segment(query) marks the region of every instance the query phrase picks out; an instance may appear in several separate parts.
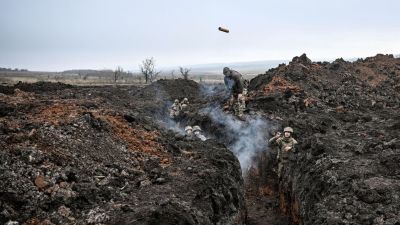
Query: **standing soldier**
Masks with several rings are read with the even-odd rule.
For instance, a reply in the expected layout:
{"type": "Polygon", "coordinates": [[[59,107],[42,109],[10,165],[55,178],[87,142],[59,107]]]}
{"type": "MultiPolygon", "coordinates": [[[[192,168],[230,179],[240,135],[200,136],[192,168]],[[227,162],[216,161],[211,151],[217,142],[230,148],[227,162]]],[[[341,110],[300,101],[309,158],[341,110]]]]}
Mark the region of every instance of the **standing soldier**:
{"type": "Polygon", "coordinates": [[[281,178],[283,169],[287,163],[288,162],[290,153],[294,151],[294,146],[298,143],[293,137],[292,139],[293,130],[291,127],[287,127],[285,128],[284,129],[284,135],[285,136],[281,137],[281,133],[279,132],[273,137],[269,140],[269,143],[276,143],[279,147],[277,156],[278,164],[278,177],[281,178]]]}
{"type": "Polygon", "coordinates": [[[245,109],[246,108],[243,93],[246,92],[242,75],[238,72],[234,70],[232,70],[227,67],[226,66],[223,70],[223,74],[225,75],[224,80],[225,85],[230,92],[231,96],[229,102],[229,106],[230,110],[233,107],[235,114],[236,115],[240,117],[242,116],[245,109]]]}

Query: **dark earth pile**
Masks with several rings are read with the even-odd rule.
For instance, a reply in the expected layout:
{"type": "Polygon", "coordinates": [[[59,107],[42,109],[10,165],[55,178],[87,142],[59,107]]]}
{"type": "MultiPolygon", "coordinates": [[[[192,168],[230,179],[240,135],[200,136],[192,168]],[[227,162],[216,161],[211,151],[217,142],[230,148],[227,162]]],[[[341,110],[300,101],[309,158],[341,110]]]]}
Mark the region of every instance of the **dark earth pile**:
{"type": "Polygon", "coordinates": [[[345,224],[400,225],[400,60],[390,55],[379,55],[351,63],[340,59],[333,62],[313,62],[304,55],[293,59],[289,65],[282,65],[252,79],[249,92],[247,117],[260,116],[270,124],[268,139],[278,127],[291,126],[299,143],[281,180],[276,177],[276,148],[271,148],[259,154],[243,181],[238,160],[226,147],[236,138],[201,110],[207,107],[222,107],[227,97],[222,86],[202,86],[191,80],[161,80],[145,87],[71,87],[60,84],[20,84],[14,87],[0,86],[0,158],[0,224],[12,220],[27,224],[283,224],[345,224]],[[188,96],[190,103],[190,112],[180,117],[180,129],[187,124],[199,124],[212,139],[202,142],[168,130],[171,125],[167,117],[167,109],[175,98],[181,100],[188,96]]]}
{"type": "Polygon", "coordinates": [[[186,95],[186,91],[196,92],[199,88],[195,82],[178,80],[176,81],[160,81],[141,90],[134,87],[86,87],[66,89],[58,84],[46,83],[44,91],[41,84],[27,84],[21,85],[26,92],[18,89],[0,95],[0,223],[4,224],[9,221],[16,221],[27,224],[236,224],[242,224],[246,216],[244,201],[243,186],[239,162],[225,146],[212,140],[203,142],[186,138],[161,127],[147,110],[160,110],[159,101],[147,101],[137,95],[149,96],[153,94],[152,85],[168,86],[172,83],[185,89],[169,88],[165,93],[170,93],[173,98],[186,95]]]}
{"type": "MultiPolygon", "coordinates": [[[[300,142],[296,153],[292,157],[279,188],[280,208],[298,224],[385,224],[400,225],[400,60],[390,55],[380,55],[351,63],[340,59],[333,62],[313,63],[303,55],[294,59],[287,65],[282,65],[254,78],[250,84],[252,95],[248,105],[252,110],[261,112],[269,119],[282,126],[292,126],[295,130],[295,138],[300,142]]],[[[271,171],[271,165],[260,162],[261,173],[264,173],[261,183],[268,188],[266,169],[271,171]]],[[[272,150],[263,161],[273,162],[274,154],[272,150]]]]}

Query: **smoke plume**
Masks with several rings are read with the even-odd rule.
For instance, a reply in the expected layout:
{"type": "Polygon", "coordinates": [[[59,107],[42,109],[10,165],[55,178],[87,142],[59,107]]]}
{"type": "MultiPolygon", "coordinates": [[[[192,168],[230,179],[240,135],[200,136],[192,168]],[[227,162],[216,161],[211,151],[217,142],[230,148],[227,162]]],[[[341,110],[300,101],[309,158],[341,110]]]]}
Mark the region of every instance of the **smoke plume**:
{"type": "Polygon", "coordinates": [[[259,116],[250,117],[246,117],[246,121],[242,121],[233,116],[229,114],[224,113],[219,107],[210,107],[202,110],[202,113],[207,113],[214,123],[221,125],[225,130],[223,131],[230,135],[229,136],[232,141],[228,142],[228,147],[237,157],[240,162],[243,174],[250,168],[253,162],[253,158],[259,153],[266,150],[268,146],[266,140],[268,132],[267,133],[268,124],[266,120],[259,116]]]}

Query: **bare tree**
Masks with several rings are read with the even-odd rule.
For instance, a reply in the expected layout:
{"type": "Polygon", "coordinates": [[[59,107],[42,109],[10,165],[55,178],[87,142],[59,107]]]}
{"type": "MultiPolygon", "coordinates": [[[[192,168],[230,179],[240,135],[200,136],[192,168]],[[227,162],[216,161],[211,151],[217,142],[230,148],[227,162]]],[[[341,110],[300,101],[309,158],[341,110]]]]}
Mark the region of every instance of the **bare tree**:
{"type": "Polygon", "coordinates": [[[122,76],[123,72],[122,66],[121,68],[119,65],[113,73],[113,78],[115,85],[117,84],[117,80],[122,76]]]}
{"type": "Polygon", "coordinates": [[[179,67],[180,72],[184,79],[187,80],[189,76],[190,69],[188,68],[179,67]]]}
{"type": "Polygon", "coordinates": [[[149,81],[152,82],[155,80],[160,73],[162,71],[156,71],[155,66],[155,61],[153,57],[143,60],[141,65],[139,65],[141,71],[145,79],[145,82],[148,83],[149,81]]]}

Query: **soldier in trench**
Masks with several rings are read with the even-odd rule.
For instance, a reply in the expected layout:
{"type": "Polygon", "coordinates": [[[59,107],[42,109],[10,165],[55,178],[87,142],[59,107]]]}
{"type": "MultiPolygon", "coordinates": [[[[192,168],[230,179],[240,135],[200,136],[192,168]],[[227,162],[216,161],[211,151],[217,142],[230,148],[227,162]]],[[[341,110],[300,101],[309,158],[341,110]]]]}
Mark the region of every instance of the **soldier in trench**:
{"type": "Polygon", "coordinates": [[[181,109],[181,104],[180,104],[178,99],[175,99],[174,103],[173,104],[170,108],[169,111],[170,117],[171,119],[175,119],[180,115],[181,109]]]}
{"type": "Polygon", "coordinates": [[[242,117],[244,112],[246,108],[245,101],[245,96],[247,93],[247,88],[246,84],[249,83],[245,81],[240,73],[227,67],[226,66],[223,70],[224,78],[224,82],[226,87],[230,93],[231,94],[230,98],[228,102],[228,106],[229,110],[233,110],[236,116],[241,117],[242,117]]]}
{"type": "Polygon", "coordinates": [[[294,148],[295,146],[298,142],[292,137],[293,131],[294,130],[290,127],[286,127],[285,129],[284,127],[284,131],[283,138],[280,132],[276,132],[278,133],[268,141],[270,144],[274,143],[278,145],[279,146],[278,151],[277,157],[278,163],[278,177],[281,178],[283,169],[285,168],[289,160],[289,158],[290,154],[294,152],[294,148]]]}
{"type": "Polygon", "coordinates": [[[189,102],[188,98],[185,97],[181,103],[180,102],[181,106],[181,110],[183,113],[187,113],[188,112],[189,102]]]}

